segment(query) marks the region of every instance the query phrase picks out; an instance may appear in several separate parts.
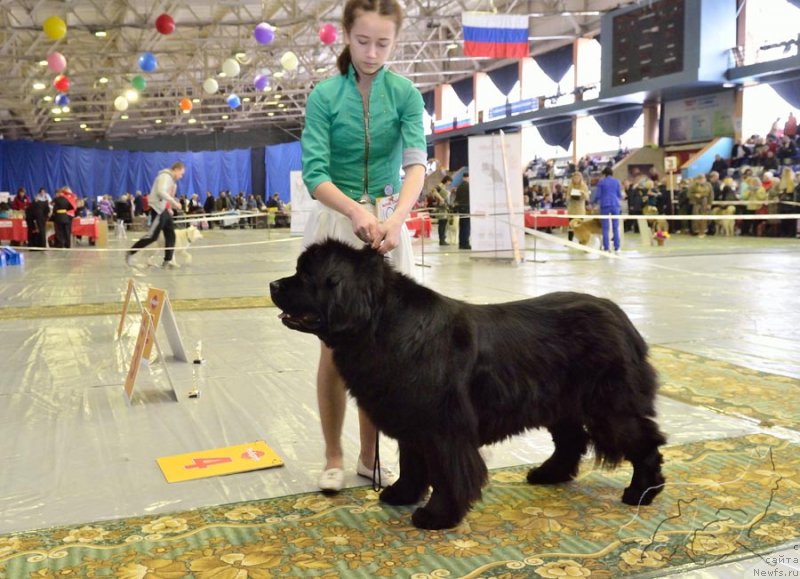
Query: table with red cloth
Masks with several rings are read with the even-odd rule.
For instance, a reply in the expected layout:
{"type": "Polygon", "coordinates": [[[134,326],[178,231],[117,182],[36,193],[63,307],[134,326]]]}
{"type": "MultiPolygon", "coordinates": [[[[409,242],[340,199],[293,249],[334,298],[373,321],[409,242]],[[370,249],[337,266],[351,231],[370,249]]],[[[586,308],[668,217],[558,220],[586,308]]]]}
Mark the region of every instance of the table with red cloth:
{"type": "Polygon", "coordinates": [[[98,237],[98,225],[99,217],[75,217],[72,222],[72,235],[77,237],[81,236],[84,237],[88,237],[91,241],[95,241],[98,237]]]}
{"type": "Polygon", "coordinates": [[[27,225],[24,219],[20,218],[15,218],[13,219],[0,219],[0,240],[6,240],[20,243],[28,241],[28,232],[27,225]]]}
{"type": "Polygon", "coordinates": [[[524,222],[526,228],[542,228],[567,227],[569,220],[567,217],[558,217],[561,215],[567,215],[567,209],[546,209],[538,211],[525,211],[524,222]]]}
{"type": "Polygon", "coordinates": [[[411,211],[407,220],[406,221],[406,225],[410,233],[416,238],[421,236],[426,237],[430,237],[432,228],[430,215],[426,212],[421,212],[411,211]]]}

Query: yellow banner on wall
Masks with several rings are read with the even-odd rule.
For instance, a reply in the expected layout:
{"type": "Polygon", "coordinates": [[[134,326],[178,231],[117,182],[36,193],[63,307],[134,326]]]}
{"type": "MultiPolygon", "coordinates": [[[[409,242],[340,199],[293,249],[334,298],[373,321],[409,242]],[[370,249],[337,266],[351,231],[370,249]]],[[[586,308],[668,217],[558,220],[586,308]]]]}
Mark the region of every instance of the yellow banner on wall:
{"type": "Polygon", "coordinates": [[[171,483],[275,467],[284,465],[282,460],[263,440],[255,442],[215,449],[199,451],[159,458],[157,462],[168,482],[171,483]]]}

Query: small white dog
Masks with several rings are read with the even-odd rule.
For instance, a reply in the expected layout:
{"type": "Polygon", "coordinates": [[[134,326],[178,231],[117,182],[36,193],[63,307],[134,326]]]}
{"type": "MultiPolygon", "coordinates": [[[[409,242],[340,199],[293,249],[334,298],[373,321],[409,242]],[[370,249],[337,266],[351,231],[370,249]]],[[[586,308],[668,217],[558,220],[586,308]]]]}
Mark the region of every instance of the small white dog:
{"type": "MultiPolygon", "coordinates": [[[[202,234],[195,225],[191,225],[187,228],[175,229],[175,253],[172,261],[177,265],[190,265],[192,261],[192,257],[189,251],[193,243],[203,238],[202,234]],[[177,259],[180,255],[180,261],[177,259]]],[[[149,260],[151,264],[160,263],[163,258],[161,254],[157,252],[153,252],[149,260]]],[[[163,234],[161,234],[156,244],[162,248],[165,246],[163,234]]]]}

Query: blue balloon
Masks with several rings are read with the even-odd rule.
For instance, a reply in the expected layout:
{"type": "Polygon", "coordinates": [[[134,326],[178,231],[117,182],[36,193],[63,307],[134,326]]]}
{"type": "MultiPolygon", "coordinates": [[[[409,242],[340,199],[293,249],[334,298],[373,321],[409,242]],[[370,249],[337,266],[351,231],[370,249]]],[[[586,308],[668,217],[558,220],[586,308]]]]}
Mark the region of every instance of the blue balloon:
{"type": "Polygon", "coordinates": [[[70,101],[68,95],[61,93],[60,93],[56,96],[55,100],[55,104],[59,106],[65,106],[69,105],[70,101]]]}
{"type": "Polygon", "coordinates": [[[238,95],[234,94],[232,94],[227,97],[227,103],[232,109],[236,109],[237,108],[241,105],[241,101],[238,95]]]}
{"type": "Polygon", "coordinates": [[[156,57],[153,53],[149,52],[144,52],[139,56],[138,63],[141,70],[145,72],[153,72],[157,67],[157,61],[156,57]]]}

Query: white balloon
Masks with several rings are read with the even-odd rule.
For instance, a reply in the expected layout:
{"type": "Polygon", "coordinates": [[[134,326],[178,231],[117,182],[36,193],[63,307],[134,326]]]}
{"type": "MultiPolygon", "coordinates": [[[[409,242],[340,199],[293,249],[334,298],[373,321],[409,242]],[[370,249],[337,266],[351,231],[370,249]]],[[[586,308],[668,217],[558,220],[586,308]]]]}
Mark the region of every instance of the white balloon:
{"type": "Polygon", "coordinates": [[[280,61],[282,66],[285,70],[290,72],[296,70],[300,62],[294,52],[288,51],[282,55],[280,61]]]}
{"type": "Polygon", "coordinates": [[[213,94],[217,92],[219,88],[218,82],[213,78],[207,78],[203,84],[203,88],[205,92],[209,94],[213,94]]]}
{"type": "Polygon", "coordinates": [[[118,96],[114,102],[114,106],[117,111],[123,111],[127,110],[129,105],[128,101],[125,96],[118,96]]]}
{"type": "Polygon", "coordinates": [[[224,61],[222,68],[223,72],[229,77],[233,77],[238,75],[240,71],[240,67],[238,62],[234,59],[231,58],[224,61]]]}

